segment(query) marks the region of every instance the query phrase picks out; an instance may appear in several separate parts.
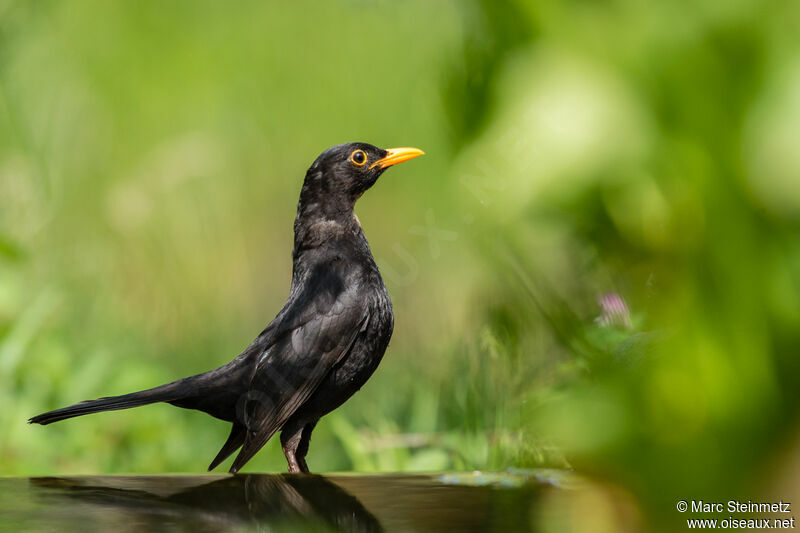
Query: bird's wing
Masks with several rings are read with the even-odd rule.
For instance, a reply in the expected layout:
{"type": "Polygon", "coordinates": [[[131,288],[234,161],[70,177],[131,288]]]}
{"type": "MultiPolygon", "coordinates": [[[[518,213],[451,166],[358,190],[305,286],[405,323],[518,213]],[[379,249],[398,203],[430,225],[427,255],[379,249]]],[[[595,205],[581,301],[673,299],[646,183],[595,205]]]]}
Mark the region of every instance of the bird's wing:
{"type": "Polygon", "coordinates": [[[346,283],[345,274],[331,264],[319,263],[295,284],[285,307],[265,332],[266,338],[262,341],[269,347],[260,354],[255,366],[249,388],[245,393],[245,400],[236,413],[248,429],[242,449],[230,469],[234,473],[247,462],[310,396],[332,368],[347,352],[369,318],[367,302],[357,283],[346,283]]]}

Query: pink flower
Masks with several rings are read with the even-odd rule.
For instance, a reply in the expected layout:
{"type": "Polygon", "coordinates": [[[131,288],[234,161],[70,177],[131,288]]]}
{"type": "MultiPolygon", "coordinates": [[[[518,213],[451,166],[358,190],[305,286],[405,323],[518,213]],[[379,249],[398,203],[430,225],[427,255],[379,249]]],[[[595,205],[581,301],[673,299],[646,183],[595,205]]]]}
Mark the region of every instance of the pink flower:
{"type": "Polygon", "coordinates": [[[631,316],[630,311],[624,299],[618,293],[607,293],[598,297],[598,303],[601,309],[601,315],[596,318],[595,322],[602,326],[616,325],[629,328],[632,327],[631,316]]]}

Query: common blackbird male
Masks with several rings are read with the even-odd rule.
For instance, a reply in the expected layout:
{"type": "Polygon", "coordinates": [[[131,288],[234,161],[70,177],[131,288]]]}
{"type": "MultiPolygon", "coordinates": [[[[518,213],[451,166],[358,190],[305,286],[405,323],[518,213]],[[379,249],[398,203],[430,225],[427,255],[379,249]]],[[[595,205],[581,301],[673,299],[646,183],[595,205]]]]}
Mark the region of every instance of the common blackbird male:
{"type": "Polygon", "coordinates": [[[148,390],[83,402],[35,416],[29,422],[44,425],[84,414],[135,407],[160,402],[202,411],[233,424],[230,435],[210,465],[210,471],[241,447],[229,471],[236,473],[278,430],[290,472],[309,472],[305,459],[313,427],[322,416],[340,406],[366,382],[382,359],[393,330],[392,304],[354,209],[354,204],[388,167],[424,154],[417,148],[382,149],[365,143],[350,143],[332,147],[321,154],[309,168],[302,187],[294,226],[293,273],[288,301],[274,319],[240,355],[222,367],[148,390]]]}

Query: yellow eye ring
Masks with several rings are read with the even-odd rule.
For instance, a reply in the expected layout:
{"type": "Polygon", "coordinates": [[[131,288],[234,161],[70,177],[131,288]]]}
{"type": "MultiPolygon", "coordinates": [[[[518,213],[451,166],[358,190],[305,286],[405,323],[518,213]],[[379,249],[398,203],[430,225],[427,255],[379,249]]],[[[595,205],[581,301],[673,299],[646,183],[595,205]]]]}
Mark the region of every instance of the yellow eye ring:
{"type": "Polygon", "coordinates": [[[359,149],[351,153],[350,157],[350,161],[355,165],[359,167],[365,165],[367,161],[367,157],[364,151],[359,149]]]}

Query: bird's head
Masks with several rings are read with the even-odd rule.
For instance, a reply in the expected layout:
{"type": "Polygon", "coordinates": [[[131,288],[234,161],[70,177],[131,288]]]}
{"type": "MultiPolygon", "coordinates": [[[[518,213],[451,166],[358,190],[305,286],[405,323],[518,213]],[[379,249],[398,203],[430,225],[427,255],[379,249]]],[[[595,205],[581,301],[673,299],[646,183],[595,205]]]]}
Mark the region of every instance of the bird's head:
{"type": "Polygon", "coordinates": [[[374,184],[380,175],[389,167],[408,160],[425,153],[417,148],[398,148],[384,149],[365,143],[356,142],[338,145],[330,148],[321,154],[308,170],[301,194],[301,203],[313,202],[326,211],[330,210],[351,209],[359,197],[374,184]]]}

